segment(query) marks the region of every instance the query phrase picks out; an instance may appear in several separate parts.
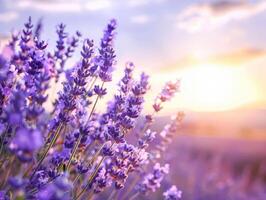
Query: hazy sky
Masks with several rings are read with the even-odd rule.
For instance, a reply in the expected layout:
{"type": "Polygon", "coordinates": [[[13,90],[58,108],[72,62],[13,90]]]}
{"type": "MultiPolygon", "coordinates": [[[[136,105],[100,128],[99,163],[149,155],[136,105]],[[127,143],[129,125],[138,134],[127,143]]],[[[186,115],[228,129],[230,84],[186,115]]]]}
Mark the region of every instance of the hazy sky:
{"type": "Polygon", "coordinates": [[[116,40],[116,46],[119,64],[117,68],[122,68],[122,64],[130,59],[142,70],[152,73],[154,86],[151,97],[164,82],[163,78],[171,79],[180,78],[184,83],[180,93],[167,110],[182,108],[196,110],[222,110],[231,109],[245,105],[265,105],[266,83],[265,77],[266,71],[266,28],[265,24],[266,18],[266,1],[231,0],[201,1],[183,0],[78,0],[0,0],[0,33],[3,38],[13,29],[21,28],[28,15],[32,16],[35,22],[43,16],[44,30],[43,38],[53,44],[56,37],[55,28],[56,24],[63,22],[67,24],[67,29],[72,33],[76,30],[80,30],[86,36],[99,41],[103,28],[110,18],[118,19],[118,34],[116,40]]]}

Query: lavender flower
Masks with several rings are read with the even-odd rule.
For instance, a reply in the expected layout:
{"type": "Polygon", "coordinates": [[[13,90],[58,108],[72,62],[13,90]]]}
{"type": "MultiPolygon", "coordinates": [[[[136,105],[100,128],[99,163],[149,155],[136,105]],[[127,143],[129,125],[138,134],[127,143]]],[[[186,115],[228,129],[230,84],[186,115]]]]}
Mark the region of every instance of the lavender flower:
{"type": "Polygon", "coordinates": [[[58,44],[56,46],[57,48],[55,52],[55,55],[56,59],[61,60],[61,62],[64,58],[63,57],[65,49],[65,40],[67,37],[67,33],[65,32],[65,28],[66,26],[62,23],[58,25],[57,29],[58,39],[56,43],[58,44]]]}
{"type": "Polygon", "coordinates": [[[14,189],[17,190],[24,189],[25,185],[26,187],[27,182],[26,180],[19,176],[15,176],[17,177],[10,177],[8,181],[9,185],[14,189]]]}
{"type": "Polygon", "coordinates": [[[72,187],[71,181],[70,183],[66,175],[63,175],[50,184],[49,184],[38,192],[37,197],[38,199],[43,200],[70,200],[71,198],[71,196],[69,192],[72,187]]]}
{"type": "Polygon", "coordinates": [[[173,97],[175,94],[179,89],[180,85],[180,81],[178,80],[175,82],[167,82],[161,92],[157,97],[154,102],[153,107],[155,112],[159,112],[162,108],[162,104],[167,101],[168,101],[173,98],[173,97]]]}
{"type": "Polygon", "coordinates": [[[28,107],[26,117],[28,121],[35,122],[36,125],[39,125],[38,119],[44,111],[43,105],[45,101],[46,101],[48,97],[45,93],[49,87],[49,81],[51,77],[49,66],[47,59],[45,56],[45,52],[44,51],[47,46],[47,45],[44,41],[40,41],[36,40],[35,42],[35,46],[37,46],[33,50],[31,54],[31,59],[27,64],[25,71],[24,82],[25,80],[25,88],[27,88],[26,93],[27,93],[27,97],[30,101],[28,107]]]}
{"type": "Polygon", "coordinates": [[[99,193],[101,192],[107,187],[111,186],[111,183],[112,185],[111,179],[108,173],[107,173],[105,168],[101,168],[103,169],[100,169],[96,177],[93,185],[94,189],[93,189],[95,193],[99,193]]]}
{"type": "Polygon", "coordinates": [[[118,121],[120,118],[120,114],[126,111],[126,103],[128,96],[130,93],[132,89],[132,87],[134,83],[133,76],[134,64],[130,62],[128,62],[125,67],[124,74],[124,76],[119,83],[119,94],[116,94],[114,97],[113,101],[109,103],[107,110],[107,115],[114,121],[118,121]]]}
{"type": "Polygon", "coordinates": [[[4,108],[4,112],[2,117],[6,123],[7,122],[9,125],[13,126],[20,125],[18,126],[23,126],[24,124],[24,116],[23,114],[25,110],[26,100],[25,94],[24,93],[20,91],[21,86],[18,86],[17,91],[14,92],[12,96],[8,105],[4,108]]]}
{"type": "Polygon", "coordinates": [[[107,26],[103,37],[101,41],[101,45],[99,51],[99,55],[97,59],[97,63],[100,68],[99,71],[99,76],[103,82],[108,82],[112,80],[112,76],[111,73],[113,70],[113,66],[115,63],[115,53],[113,47],[113,40],[115,35],[115,31],[117,24],[116,20],[112,19],[107,26]]]}
{"type": "Polygon", "coordinates": [[[129,173],[131,173],[137,169],[141,164],[144,164],[148,157],[147,152],[143,149],[136,148],[135,146],[127,144],[128,143],[120,143],[117,148],[116,150],[110,159],[110,163],[107,165],[108,169],[108,172],[112,178],[115,183],[115,188],[118,190],[124,188],[127,179],[129,175],[129,173]]]}
{"type": "Polygon", "coordinates": [[[90,73],[91,59],[93,55],[93,41],[89,40],[85,40],[83,47],[83,50],[81,54],[83,57],[82,61],[78,66],[71,76],[71,78],[68,82],[64,82],[63,85],[63,92],[59,92],[59,97],[56,104],[57,108],[56,113],[57,117],[51,122],[51,130],[55,130],[59,125],[61,123],[65,123],[70,122],[71,118],[70,114],[74,112],[77,108],[77,103],[79,99],[86,91],[84,87],[87,83],[90,73]]]}
{"type": "Polygon", "coordinates": [[[11,36],[11,39],[8,45],[14,52],[15,50],[16,45],[19,40],[19,33],[13,32],[11,36]]]}
{"type": "Polygon", "coordinates": [[[121,115],[120,124],[123,128],[125,130],[131,130],[134,126],[134,124],[136,120],[140,115],[141,112],[143,108],[142,106],[144,102],[144,96],[147,92],[149,88],[148,76],[144,73],[142,73],[140,78],[139,82],[138,82],[132,86],[131,92],[128,96],[126,100],[127,101],[126,104],[125,110],[121,115]]]}
{"type": "Polygon", "coordinates": [[[43,140],[40,132],[28,130],[27,129],[19,128],[21,129],[17,130],[15,137],[14,137],[9,145],[9,147],[12,151],[16,152],[16,154],[20,160],[25,161],[31,161],[34,155],[32,154],[35,152],[42,146],[43,140]]]}
{"type": "Polygon", "coordinates": [[[75,48],[79,47],[78,46],[79,40],[79,38],[82,36],[80,32],[77,31],[75,36],[73,36],[69,39],[68,44],[69,42],[69,47],[68,45],[67,49],[65,53],[65,56],[68,58],[72,57],[75,50],[75,48]]]}
{"type": "Polygon", "coordinates": [[[0,199],[3,200],[10,200],[10,198],[6,193],[5,191],[0,191],[0,199]]]}
{"type": "Polygon", "coordinates": [[[165,192],[163,194],[165,200],[177,200],[181,199],[182,195],[182,191],[178,190],[176,186],[174,185],[165,192]]]}
{"type": "Polygon", "coordinates": [[[94,88],[94,90],[95,94],[99,96],[100,98],[107,94],[106,88],[101,88],[100,86],[96,85],[94,88]]]}
{"type": "Polygon", "coordinates": [[[34,31],[34,37],[37,37],[35,38],[40,39],[40,37],[43,27],[43,23],[42,18],[40,18],[37,23],[34,31]]]}
{"type": "Polygon", "coordinates": [[[162,181],[165,175],[169,173],[169,165],[167,164],[161,167],[159,163],[156,163],[153,169],[152,173],[147,174],[144,178],[142,182],[137,186],[137,190],[142,193],[145,194],[146,194],[150,191],[155,192],[156,190],[156,189],[160,188],[161,184],[162,181]]]}
{"type": "Polygon", "coordinates": [[[183,112],[179,112],[174,116],[173,116],[170,123],[164,126],[163,130],[160,133],[161,140],[160,141],[159,145],[156,146],[156,148],[160,151],[155,153],[158,155],[155,157],[158,157],[159,156],[161,152],[165,151],[165,150],[169,144],[170,144],[178,130],[179,129],[184,117],[184,113],[183,112]]]}
{"type": "MultiPolygon", "coordinates": [[[[32,22],[31,17],[29,17],[28,22],[23,25],[25,26],[24,29],[22,31],[20,43],[21,52],[20,52],[19,56],[22,61],[24,61],[28,59],[28,56],[31,49],[32,37],[32,30],[33,26],[32,22]]],[[[17,64],[17,68],[19,72],[22,72],[23,70],[22,66],[18,65],[17,64]]]]}
{"type": "MultiPolygon", "coordinates": [[[[34,30],[31,18],[29,18],[20,34],[13,34],[10,42],[0,54],[0,176],[4,178],[0,180],[1,193],[0,191],[0,199],[49,199],[53,200],[68,199],[80,200],[87,191],[91,195],[100,195],[113,186],[114,194],[127,188],[127,182],[130,174],[138,172],[151,161],[148,147],[155,138],[156,133],[147,128],[137,140],[129,140],[129,134],[135,131],[136,124],[141,118],[146,93],[150,88],[148,75],[143,72],[138,80],[134,79],[133,73],[135,66],[130,62],[126,63],[123,76],[118,84],[118,90],[115,94],[113,100],[107,105],[105,113],[96,111],[97,102],[109,93],[106,87],[106,83],[112,81],[112,72],[116,63],[116,57],[113,45],[117,22],[111,19],[106,28],[99,47],[95,46],[93,40],[84,39],[81,51],[81,57],[72,68],[65,70],[66,61],[72,57],[82,36],[78,31],[72,38],[65,30],[65,25],[61,24],[57,27],[58,38],[55,51],[51,52],[47,42],[40,40],[42,25],[40,20],[34,30]],[[64,80],[53,107],[53,112],[49,114],[46,106],[49,102],[50,88],[55,86],[61,79],[61,74],[64,80]],[[97,47],[99,52],[94,53],[97,47]]],[[[162,167],[157,163],[151,172],[147,171],[146,175],[139,185],[139,191],[146,194],[159,188],[163,179],[168,172],[168,164],[162,167]]],[[[164,89],[157,98],[156,106],[170,100],[179,85],[168,83],[164,89]]],[[[145,119],[152,123],[152,115],[147,115],[145,119]]],[[[174,131],[174,125],[167,129],[169,133],[174,131]]]]}
{"type": "Polygon", "coordinates": [[[155,139],[155,135],[158,133],[154,132],[152,132],[149,128],[145,133],[143,137],[140,139],[139,138],[138,145],[141,147],[139,148],[144,148],[148,147],[149,143],[155,139]]]}
{"type": "Polygon", "coordinates": [[[107,142],[104,146],[102,150],[104,156],[113,156],[114,154],[115,153],[113,148],[112,147],[111,142],[107,142]]]}

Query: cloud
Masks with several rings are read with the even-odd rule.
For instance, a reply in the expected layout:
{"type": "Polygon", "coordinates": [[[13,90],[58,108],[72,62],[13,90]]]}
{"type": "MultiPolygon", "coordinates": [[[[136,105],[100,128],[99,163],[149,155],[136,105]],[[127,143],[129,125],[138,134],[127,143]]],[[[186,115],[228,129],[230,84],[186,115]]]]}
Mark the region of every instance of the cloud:
{"type": "Polygon", "coordinates": [[[19,9],[31,9],[38,10],[46,12],[54,12],[58,13],[62,12],[66,13],[66,12],[70,13],[74,13],[88,10],[89,11],[97,11],[106,9],[110,7],[111,5],[111,0],[60,0],[18,0],[14,5],[19,9]]]}
{"type": "Polygon", "coordinates": [[[0,14],[0,22],[9,22],[14,20],[18,18],[18,13],[13,11],[9,11],[1,13],[0,14]]]}
{"type": "Polygon", "coordinates": [[[18,0],[15,6],[20,9],[33,9],[48,12],[77,12],[81,11],[82,6],[78,3],[80,2],[70,1],[64,1],[66,2],[58,1],[45,1],[41,0],[37,1],[31,0],[20,0],[19,2],[18,0]]]}
{"type": "Polygon", "coordinates": [[[248,48],[244,48],[246,49],[241,49],[234,51],[226,53],[219,54],[203,57],[205,58],[199,58],[195,56],[191,55],[187,55],[182,58],[181,58],[176,62],[166,67],[165,66],[160,69],[161,70],[169,72],[170,71],[176,71],[177,69],[181,69],[189,67],[193,67],[206,64],[212,64],[230,67],[240,67],[249,64],[254,61],[261,58],[266,58],[266,49],[248,48]]]}
{"type": "Polygon", "coordinates": [[[178,27],[187,31],[192,32],[215,27],[220,26],[229,22],[233,20],[240,20],[245,19],[260,13],[266,10],[266,1],[260,1],[256,3],[252,3],[247,1],[239,0],[234,1],[230,0],[219,0],[219,1],[208,3],[195,4],[188,7],[180,13],[177,17],[177,21],[178,27]]]}
{"type": "Polygon", "coordinates": [[[151,19],[150,18],[148,15],[135,15],[137,16],[132,16],[130,20],[132,23],[139,24],[145,24],[149,22],[150,22],[151,19]]]}
{"type": "Polygon", "coordinates": [[[128,5],[131,7],[135,7],[147,5],[151,3],[161,3],[166,0],[128,0],[128,5]]]}
{"type": "Polygon", "coordinates": [[[85,9],[92,11],[96,11],[104,9],[111,7],[111,1],[107,0],[91,0],[87,2],[85,7],[87,8],[85,9]]]}

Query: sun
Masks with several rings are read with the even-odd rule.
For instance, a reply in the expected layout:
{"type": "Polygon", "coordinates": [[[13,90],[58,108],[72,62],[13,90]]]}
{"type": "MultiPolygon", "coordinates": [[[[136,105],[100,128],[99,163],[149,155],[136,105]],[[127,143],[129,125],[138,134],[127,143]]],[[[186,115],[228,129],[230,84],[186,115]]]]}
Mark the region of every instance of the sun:
{"type": "Polygon", "coordinates": [[[198,111],[217,111],[228,110],[236,108],[248,103],[252,102],[256,97],[256,91],[245,73],[238,68],[231,67],[221,66],[217,64],[205,64],[203,65],[195,66],[185,71],[182,80],[182,95],[184,98],[184,102],[190,109],[198,111]]]}

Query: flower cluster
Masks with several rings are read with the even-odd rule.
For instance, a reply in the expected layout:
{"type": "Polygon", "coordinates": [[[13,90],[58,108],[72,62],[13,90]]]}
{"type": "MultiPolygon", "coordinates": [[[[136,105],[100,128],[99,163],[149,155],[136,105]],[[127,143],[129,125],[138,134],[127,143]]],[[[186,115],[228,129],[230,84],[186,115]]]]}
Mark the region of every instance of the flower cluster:
{"type": "Polygon", "coordinates": [[[161,167],[159,163],[156,163],[153,168],[152,173],[147,174],[144,178],[143,180],[137,187],[140,192],[145,194],[146,193],[150,191],[155,192],[157,188],[159,188],[163,179],[165,175],[169,173],[169,164],[165,164],[165,165],[161,167]]]}
{"type": "Polygon", "coordinates": [[[163,107],[162,106],[164,102],[171,100],[174,95],[178,90],[180,86],[180,81],[178,80],[174,82],[167,82],[161,92],[157,97],[154,102],[153,107],[155,112],[159,112],[163,107]]]}
{"type": "Polygon", "coordinates": [[[160,140],[158,145],[156,146],[155,157],[157,157],[161,156],[160,154],[164,152],[167,148],[167,147],[172,141],[175,135],[178,131],[179,130],[184,117],[184,113],[183,112],[179,112],[174,116],[173,116],[170,123],[165,125],[163,129],[160,133],[160,140]]]}
{"type": "Polygon", "coordinates": [[[163,194],[165,200],[177,200],[181,199],[182,195],[182,191],[178,190],[176,186],[174,185],[165,192],[163,194]]]}
{"type": "MultiPolygon", "coordinates": [[[[100,197],[112,190],[109,199],[118,199],[122,195],[123,199],[134,198],[129,196],[133,187],[128,187],[128,181],[130,176],[143,170],[143,165],[147,167],[144,178],[138,182],[132,182],[132,185],[138,188],[138,195],[146,195],[151,191],[157,190],[168,173],[169,165],[156,163],[154,167],[150,168],[152,151],[149,147],[156,138],[156,132],[150,128],[154,115],[162,109],[162,104],[170,100],[178,90],[179,82],[168,82],[157,97],[153,106],[154,113],[146,115],[142,129],[135,125],[142,120],[145,97],[150,88],[148,75],[142,72],[137,80],[133,77],[135,66],[130,62],[126,63],[123,76],[118,84],[118,89],[113,98],[107,105],[104,111],[99,111],[98,104],[109,92],[106,86],[111,81],[116,62],[114,43],[117,24],[116,20],[110,20],[98,47],[93,40],[86,38],[82,39],[82,35],[79,31],[73,36],[68,35],[65,24],[59,24],[56,31],[58,38],[53,52],[46,42],[41,39],[42,22],[40,21],[34,26],[30,17],[21,32],[13,33],[9,43],[0,53],[0,199],[42,199],[52,200],[83,199],[100,197]],[[75,57],[74,54],[81,42],[80,59],[72,66],[68,66],[68,60],[75,57]],[[62,86],[60,91],[53,97],[58,84],[62,86]],[[130,137],[137,137],[137,139],[130,139],[130,137]],[[56,100],[51,103],[51,99],[56,100]]],[[[173,188],[163,194],[167,200],[180,198],[180,192],[173,188]]],[[[163,136],[165,142],[176,131],[174,123],[165,128],[163,136]]],[[[179,116],[177,122],[181,121],[179,116]]]]}

